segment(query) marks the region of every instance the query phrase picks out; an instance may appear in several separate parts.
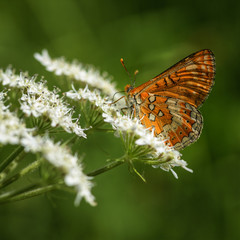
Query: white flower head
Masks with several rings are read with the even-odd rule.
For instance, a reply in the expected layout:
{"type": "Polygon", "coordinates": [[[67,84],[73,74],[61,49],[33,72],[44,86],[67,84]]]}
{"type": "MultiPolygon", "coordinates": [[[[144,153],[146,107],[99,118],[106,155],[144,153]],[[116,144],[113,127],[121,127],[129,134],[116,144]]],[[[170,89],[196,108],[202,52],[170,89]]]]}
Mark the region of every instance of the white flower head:
{"type": "Polygon", "coordinates": [[[8,107],[4,106],[4,93],[0,93],[0,143],[5,145],[8,144],[18,144],[24,147],[25,152],[40,153],[47,161],[60,170],[64,177],[64,181],[67,186],[74,187],[76,191],[77,195],[75,202],[76,205],[78,205],[82,197],[86,199],[86,201],[92,205],[96,205],[94,197],[91,193],[92,184],[90,181],[91,178],[85,175],[82,170],[82,166],[78,163],[78,159],[76,155],[74,156],[70,153],[68,149],[59,143],[55,143],[47,136],[42,137],[38,135],[36,136],[33,135],[33,129],[28,129],[22,121],[13,113],[9,111],[8,107]]]}
{"type": "Polygon", "coordinates": [[[86,134],[84,133],[84,129],[81,128],[78,123],[73,121],[72,116],[73,112],[71,108],[69,108],[62,98],[54,91],[50,91],[45,85],[45,81],[36,82],[36,76],[32,77],[28,77],[26,74],[22,73],[19,75],[15,75],[14,72],[9,69],[8,68],[5,72],[1,70],[0,73],[0,81],[6,85],[17,88],[22,89],[22,95],[20,99],[20,109],[28,116],[33,115],[31,116],[37,117],[44,116],[51,120],[51,127],[61,126],[65,131],[70,133],[74,133],[79,136],[86,138],[86,134]]]}
{"type": "Polygon", "coordinates": [[[74,80],[83,82],[101,91],[106,95],[111,96],[113,96],[117,91],[115,88],[115,84],[111,83],[111,79],[108,77],[107,73],[100,74],[100,72],[91,66],[85,67],[82,64],[75,61],[71,63],[68,62],[62,57],[56,59],[52,59],[49,55],[47,51],[48,50],[43,50],[41,54],[39,53],[35,53],[34,56],[43,66],[45,66],[47,71],[53,72],[57,75],[62,75],[72,77],[74,80]]]}

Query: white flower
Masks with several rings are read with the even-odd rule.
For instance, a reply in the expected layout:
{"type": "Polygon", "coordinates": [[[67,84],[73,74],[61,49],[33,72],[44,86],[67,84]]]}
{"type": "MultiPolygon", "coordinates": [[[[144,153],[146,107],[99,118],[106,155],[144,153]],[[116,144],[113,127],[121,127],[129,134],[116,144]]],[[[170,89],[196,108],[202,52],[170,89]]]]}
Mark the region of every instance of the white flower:
{"type": "Polygon", "coordinates": [[[155,167],[159,167],[165,171],[169,171],[170,170],[177,179],[178,177],[176,173],[172,168],[178,166],[179,166],[188,171],[192,173],[194,171],[191,169],[187,168],[187,162],[183,160],[180,159],[181,156],[179,152],[175,150],[173,150],[170,156],[173,158],[169,161],[164,162],[166,163],[162,163],[158,165],[153,166],[155,167]]]}
{"type": "Polygon", "coordinates": [[[0,142],[3,144],[18,144],[19,140],[19,136],[21,136],[25,131],[25,126],[17,117],[13,115],[9,112],[8,107],[4,106],[3,100],[4,96],[4,95],[2,92],[0,99],[0,142]]]}
{"type": "Polygon", "coordinates": [[[78,162],[77,156],[73,156],[66,147],[60,145],[60,143],[54,143],[49,137],[33,136],[32,129],[28,129],[22,121],[5,106],[3,102],[4,94],[0,92],[0,144],[19,144],[23,146],[25,151],[35,153],[39,153],[49,162],[54,166],[59,169],[64,176],[64,181],[67,186],[74,187],[77,193],[75,204],[78,205],[82,197],[86,199],[86,201],[92,205],[95,205],[94,197],[91,193],[92,184],[90,181],[91,178],[85,175],[82,170],[82,166],[78,162]]]}
{"type": "Polygon", "coordinates": [[[72,109],[67,107],[62,98],[58,94],[53,91],[48,90],[43,81],[39,82],[36,82],[36,77],[29,77],[25,74],[15,75],[11,69],[7,69],[5,72],[1,70],[0,73],[0,80],[3,84],[22,89],[23,93],[20,99],[21,109],[27,116],[33,115],[35,117],[45,116],[51,120],[51,127],[61,126],[65,131],[70,133],[74,133],[79,136],[86,138],[84,131],[75,120],[75,123],[72,118],[72,109]]]}
{"type": "Polygon", "coordinates": [[[86,200],[88,202],[92,205],[96,205],[94,198],[89,189],[91,189],[92,185],[89,181],[91,178],[85,175],[82,171],[82,167],[78,164],[78,160],[77,156],[74,156],[69,153],[66,148],[64,148],[58,144],[54,144],[50,139],[46,139],[43,143],[42,148],[42,152],[45,158],[51,163],[58,168],[60,168],[65,174],[64,180],[66,184],[67,185],[71,187],[76,187],[75,188],[77,192],[77,196],[75,202],[76,206],[77,205],[81,202],[80,201],[83,196],[86,200]]]}
{"type": "Polygon", "coordinates": [[[100,90],[105,94],[109,96],[113,96],[117,91],[115,88],[115,84],[111,83],[109,78],[107,77],[107,73],[104,73],[102,76],[99,71],[90,66],[86,67],[85,68],[82,64],[75,61],[71,63],[68,63],[63,57],[55,59],[52,59],[49,55],[47,51],[48,50],[43,50],[41,54],[39,53],[35,53],[34,56],[43,66],[45,66],[48,71],[53,72],[57,75],[63,75],[71,77],[77,81],[80,81],[100,90]]]}

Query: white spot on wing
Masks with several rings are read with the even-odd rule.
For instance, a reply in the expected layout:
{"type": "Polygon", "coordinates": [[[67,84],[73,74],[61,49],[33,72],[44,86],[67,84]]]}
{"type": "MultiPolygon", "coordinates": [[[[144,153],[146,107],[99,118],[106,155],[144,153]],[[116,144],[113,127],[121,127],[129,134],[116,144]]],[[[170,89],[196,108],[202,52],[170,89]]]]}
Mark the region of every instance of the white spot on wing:
{"type": "Polygon", "coordinates": [[[149,106],[148,106],[151,111],[154,110],[155,106],[154,104],[149,104],[149,106]]]}
{"type": "Polygon", "coordinates": [[[178,142],[178,144],[177,142],[174,146],[174,148],[177,150],[182,148],[182,144],[178,142]]]}
{"type": "Polygon", "coordinates": [[[142,102],[141,98],[139,96],[136,100],[137,104],[139,104],[139,106],[142,102]]]}
{"type": "Polygon", "coordinates": [[[158,116],[161,117],[164,115],[162,111],[160,110],[159,109],[158,116]]]}
{"type": "Polygon", "coordinates": [[[187,65],[186,70],[195,70],[197,68],[195,64],[193,64],[188,66],[187,65]]]}
{"type": "Polygon", "coordinates": [[[154,121],[155,121],[155,115],[151,113],[149,115],[149,120],[154,121]]]}
{"type": "Polygon", "coordinates": [[[156,97],[154,96],[150,96],[148,99],[151,103],[155,101],[156,99],[156,97]]]}
{"type": "Polygon", "coordinates": [[[169,132],[171,129],[171,125],[169,124],[167,124],[163,126],[164,133],[165,132],[169,132]]]}

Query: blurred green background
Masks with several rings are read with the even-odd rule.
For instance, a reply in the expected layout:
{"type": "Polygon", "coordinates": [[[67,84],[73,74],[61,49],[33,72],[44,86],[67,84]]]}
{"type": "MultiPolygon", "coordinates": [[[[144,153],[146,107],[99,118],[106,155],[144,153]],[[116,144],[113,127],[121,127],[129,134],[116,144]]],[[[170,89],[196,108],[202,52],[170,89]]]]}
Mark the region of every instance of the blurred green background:
{"type": "MultiPolygon", "coordinates": [[[[195,172],[191,174],[181,169],[176,169],[179,176],[179,181],[170,174],[157,169],[147,168],[143,170],[148,183],[143,183],[139,178],[130,174],[126,166],[122,166],[95,178],[93,191],[98,203],[98,207],[91,207],[83,201],[79,207],[73,207],[74,196],[65,195],[49,198],[45,196],[38,197],[20,202],[0,206],[0,240],[23,239],[141,239],[240,239],[240,196],[239,179],[240,157],[240,99],[239,95],[240,83],[239,79],[240,35],[240,2],[235,0],[223,1],[189,1],[162,1],[150,0],[146,1],[128,0],[115,1],[105,0],[100,1],[48,0],[16,0],[8,1],[0,0],[0,67],[5,68],[10,64],[18,70],[27,70],[32,74],[45,75],[50,85],[58,85],[57,78],[47,72],[33,58],[33,53],[46,48],[53,57],[64,56],[69,60],[77,59],[84,63],[90,63],[111,74],[121,91],[130,81],[119,60],[122,56],[130,72],[138,68],[137,84],[143,83],[184,57],[203,48],[210,48],[216,56],[217,74],[215,84],[209,98],[201,109],[205,121],[202,135],[197,143],[183,150],[183,158],[195,172]]],[[[85,161],[86,171],[102,166],[106,158],[120,156],[122,149],[120,141],[112,136],[99,135],[91,137],[79,147],[79,152],[86,153],[85,161]]]]}

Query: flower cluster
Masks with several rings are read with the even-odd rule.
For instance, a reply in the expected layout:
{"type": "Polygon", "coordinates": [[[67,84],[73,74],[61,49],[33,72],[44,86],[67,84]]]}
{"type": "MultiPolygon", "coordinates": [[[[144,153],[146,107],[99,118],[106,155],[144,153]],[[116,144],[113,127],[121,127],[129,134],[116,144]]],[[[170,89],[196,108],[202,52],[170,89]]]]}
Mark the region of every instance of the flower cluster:
{"type": "Polygon", "coordinates": [[[84,130],[79,126],[77,121],[74,122],[72,118],[72,109],[68,107],[55,91],[51,91],[45,86],[45,82],[41,81],[36,83],[36,77],[28,77],[27,74],[22,73],[19,75],[15,75],[12,69],[8,68],[6,71],[0,70],[0,81],[4,85],[9,85],[7,86],[18,88],[22,90],[22,96],[20,100],[21,109],[27,116],[31,115],[35,117],[44,116],[51,120],[51,127],[61,126],[66,132],[72,133],[72,132],[81,137],[86,137],[84,130]]]}
{"type": "Polygon", "coordinates": [[[37,60],[43,65],[45,66],[48,71],[53,72],[57,75],[63,75],[71,77],[76,81],[80,81],[85,83],[93,87],[94,88],[101,90],[104,94],[109,96],[113,96],[117,91],[115,87],[115,84],[111,83],[107,73],[99,74],[101,73],[91,66],[85,67],[82,64],[75,61],[71,63],[66,62],[64,58],[63,57],[55,59],[52,59],[49,55],[47,51],[48,50],[43,50],[41,54],[37,53],[34,55],[37,60]]]}
{"type": "Polygon", "coordinates": [[[82,166],[78,162],[77,156],[73,156],[66,147],[60,145],[60,143],[55,143],[47,136],[42,137],[33,135],[33,130],[27,128],[23,122],[13,113],[9,111],[8,107],[4,105],[4,96],[7,94],[2,92],[0,95],[0,143],[5,145],[8,144],[18,144],[24,147],[25,152],[40,153],[44,158],[63,173],[64,177],[64,181],[67,186],[74,187],[77,193],[75,204],[78,205],[83,196],[89,204],[95,205],[94,197],[91,193],[92,184],[89,177],[84,174],[82,170],[82,166]]]}

